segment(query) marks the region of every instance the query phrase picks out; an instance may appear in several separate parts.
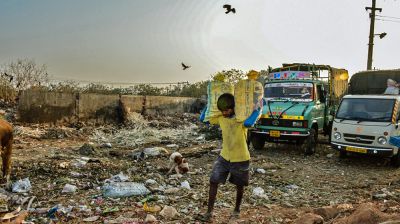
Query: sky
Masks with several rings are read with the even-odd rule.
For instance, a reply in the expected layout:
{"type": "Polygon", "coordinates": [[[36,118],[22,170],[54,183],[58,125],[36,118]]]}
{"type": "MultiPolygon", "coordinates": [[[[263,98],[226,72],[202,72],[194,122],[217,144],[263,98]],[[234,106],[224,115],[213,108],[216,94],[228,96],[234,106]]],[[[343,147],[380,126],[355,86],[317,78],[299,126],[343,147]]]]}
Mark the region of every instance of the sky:
{"type": "MultiPolygon", "coordinates": [[[[221,70],[238,69],[245,71],[252,69],[259,70],[265,69],[269,66],[278,67],[283,63],[299,62],[331,65],[338,68],[345,68],[352,74],[366,69],[367,61],[369,26],[369,14],[364,8],[371,5],[371,0],[174,0],[15,0],[0,2],[0,64],[4,65],[20,58],[34,59],[37,64],[46,64],[50,76],[54,79],[67,80],[85,80],[101,82],[134,83],[177,82],[185,81],[194,82],[208,79],[213,74],[221,70]],[[230,4],[236,9],[236,13],[225,14],[224,4],[230,4]],[[182,71],[181,62],[192,67],[182,71]]],[[[400,0],[377,0],[377,7],[383,8],[379,18],[393,21],[376,21],[375,34],[386,32],[387,36],[382,39],[374,38],[373,68],[382,69],[400,68],[400,0]]]]}

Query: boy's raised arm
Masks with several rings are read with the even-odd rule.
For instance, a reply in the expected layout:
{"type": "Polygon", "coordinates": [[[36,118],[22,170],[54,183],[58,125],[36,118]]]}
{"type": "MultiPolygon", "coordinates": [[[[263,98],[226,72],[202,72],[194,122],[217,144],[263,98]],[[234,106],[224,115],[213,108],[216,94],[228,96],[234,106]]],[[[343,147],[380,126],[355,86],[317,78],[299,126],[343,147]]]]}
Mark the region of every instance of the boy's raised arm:
{"type": "Polygon", "coordinates": [[[257,108],[259,109],[254,110],[250,116],[244,121],[243,125],[246,127],[253,127],[257,121],[261,113],[261,108],[257,108]]]}

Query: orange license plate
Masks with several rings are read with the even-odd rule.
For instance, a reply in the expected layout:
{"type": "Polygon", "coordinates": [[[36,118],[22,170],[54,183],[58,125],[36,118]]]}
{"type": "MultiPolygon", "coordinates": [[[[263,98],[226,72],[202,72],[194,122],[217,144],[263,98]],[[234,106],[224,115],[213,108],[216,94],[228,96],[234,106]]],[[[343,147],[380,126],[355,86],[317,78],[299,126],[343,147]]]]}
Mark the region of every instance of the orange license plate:
{"type": "Polygon", "coordinates": [[[273,137],[280,137],[280,131],[272,130],[270,132],[270,136],[273,137]]]}
{"type": "Polygon", "coordinates": [[[352,147],[346,147],[346,151],[352,152],[363,153],[367,153],[367,149],[352,147]]]}

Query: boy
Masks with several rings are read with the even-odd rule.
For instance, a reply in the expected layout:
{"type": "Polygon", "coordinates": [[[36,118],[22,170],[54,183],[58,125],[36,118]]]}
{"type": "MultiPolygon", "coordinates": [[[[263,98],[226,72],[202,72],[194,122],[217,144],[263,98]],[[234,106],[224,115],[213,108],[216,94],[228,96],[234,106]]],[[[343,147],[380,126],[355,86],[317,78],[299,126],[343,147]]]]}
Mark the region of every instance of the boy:
{"type": "MultiPolygon", "coordinates": [[[[244,186],[248,186],[249,182],[249,176],[250,154],[247,145],[247,127],[253,126],[259,115],[260,109],[254,111],[250,117],[242,123],[237,121],[235,118],[234,106],[235,108],[234,95],[227,93],[225,93],[218,98],[217,105],[218,109],[222,112],[222,116],[210,119],[209,123],[220,125],[222,131],[223,147],[219,156],[215,162],[211,173],[208,206],[207,212],[196,217],[202,221],[208,221],[211,219],[218,188],[218,184],[225,183],[229,173],[229,181],[236,185],[237,192],[236,195],[236,204],[231,218],[239,218],[240,212],[240,207],[244,190],[244,186]]],[[[199,120],[204,121],[205,111],[204,109],[199,120]]]]}

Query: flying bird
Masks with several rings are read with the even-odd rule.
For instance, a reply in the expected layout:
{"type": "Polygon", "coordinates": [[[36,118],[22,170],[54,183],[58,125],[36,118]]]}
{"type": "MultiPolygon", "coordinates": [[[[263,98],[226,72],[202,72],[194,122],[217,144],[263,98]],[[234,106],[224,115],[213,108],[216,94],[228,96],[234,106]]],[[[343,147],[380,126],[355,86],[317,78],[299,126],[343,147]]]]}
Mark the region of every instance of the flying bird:
{"type": "Polygon", "coordinates": [[[235,8],[232,8],[232,6],[228,4],[224,4],[226,5],[223,5],[223,9],[224,8],[228,11],[224,12],[227,14],[231,12],[233,13],[237,13],[236,12],[235,8]]]}
{"type": "Polygon", "coordinates": [[[191,67],[191,66],[186,65],[182,62],[181,64],[183,68],[183,70],[185,70],[191,67]]]}

